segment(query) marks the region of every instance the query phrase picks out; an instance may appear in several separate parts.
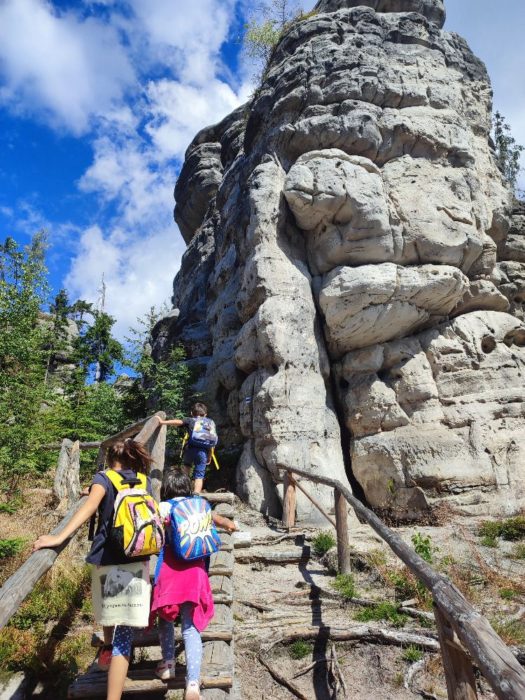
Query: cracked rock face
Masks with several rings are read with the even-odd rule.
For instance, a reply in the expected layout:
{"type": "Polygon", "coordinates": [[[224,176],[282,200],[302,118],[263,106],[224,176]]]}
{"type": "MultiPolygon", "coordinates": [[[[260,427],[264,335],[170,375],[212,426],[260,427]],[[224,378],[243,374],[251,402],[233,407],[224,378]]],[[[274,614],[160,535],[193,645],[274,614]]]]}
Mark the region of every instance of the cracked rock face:
{"type": "MultiPolygon", "coordinates": [[[[238,494],[263,512],[279,516],[282,493],[280,465],[298,466],[342,480],[355,479],[370,505],[408,519],[419,517],[440,499],[472,513],[514,511],[525,504],[523,391],[525,274],[524,213],[512,207],[489,145],[491,90],[486,70],[460,37],[443,31],[445,12],[442,0],[320,0],[313,15],[295,23],[277,45],[263,82],[252,102],[198,135],[189,148],[177,187],[176,219],[189,246],[173,288],[175,312],[156,329],[154,351],[158,357],[179,341],[186,346],[190,361],[203,370],[200,386],[218,423],[223,446],[236,460],[238,494]]],[[[329,490],[309,485],[312,494],[330,508],[333,497],[329,490]]],[[[299,515],[318,517],[307,500],[299,500],[299,515]]]]}

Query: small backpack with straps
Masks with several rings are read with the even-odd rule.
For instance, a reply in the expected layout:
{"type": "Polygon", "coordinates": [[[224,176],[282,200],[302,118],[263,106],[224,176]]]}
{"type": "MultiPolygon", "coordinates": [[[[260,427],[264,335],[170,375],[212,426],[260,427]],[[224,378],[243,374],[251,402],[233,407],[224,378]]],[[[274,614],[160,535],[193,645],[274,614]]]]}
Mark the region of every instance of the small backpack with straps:
{"type": "Polygon", "coordinates": [[[195,447],[203,449],[211,449],[217,445],[218,439],[216,427],[214,421],[210,418],[201,416],[197,416],[195,420],[192,431],[188,439],[188,445],[191,447],[195,447]]]}
{"type": "Polygon", "coordinates": [[[147,491],[147,477],[143,474],[137,473],[136,478],[131,480],[125,478],[115,470],[109,469],[104,472],[116,491],[112,526],[109,536],[110,543],[115,552],[124,558],[133,559],[137,557],[145,557],[157,554],[161,551],[165,541],[164,530],[156,501],[147,491]]]}
{"type": "Polygon", "coordinates": [[[209,556],[220,550],[221,542],[219,534],[213,523],[211,507],[205,499],[199,496],[194,496],[186,498],[169,500],[171,506],[170,515],[170,532],[169,539],[175,558],[189,561],[209,556]]]}

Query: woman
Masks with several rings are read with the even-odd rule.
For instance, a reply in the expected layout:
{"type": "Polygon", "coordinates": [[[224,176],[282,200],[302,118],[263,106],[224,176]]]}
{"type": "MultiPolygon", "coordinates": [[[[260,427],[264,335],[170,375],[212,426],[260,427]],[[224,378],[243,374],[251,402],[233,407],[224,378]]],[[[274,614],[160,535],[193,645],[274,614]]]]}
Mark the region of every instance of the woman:
{"type": "Polygon", "coordinates": [[[92,591],[95,617],[104,627],[104,645],[98,657],[99,669],[109,670],[107,700],[120,700],[129,666],[134,627],[147,627],[150,607],[149,555],[135,556],[131,562],[129,558],[115,542],[113,524],[115,501],[124,495],[124,490],[136,487],[135,492],[141,494],[144,507],[152,512],[151,532],[155,539],[156,527],[154,509],[160,527],[157,508],[152,496],[150,479],[146,477],[153,459],[142,444],[128,438],[109,446],[107,453],[108,470],[95,475],[86,501],[76,513],[60,534],[42,536],[34,543],[33,551],[43,548],[53,548],[59,546],[98,511],[98,527],[86,562],[93,564],[92,591]]]}

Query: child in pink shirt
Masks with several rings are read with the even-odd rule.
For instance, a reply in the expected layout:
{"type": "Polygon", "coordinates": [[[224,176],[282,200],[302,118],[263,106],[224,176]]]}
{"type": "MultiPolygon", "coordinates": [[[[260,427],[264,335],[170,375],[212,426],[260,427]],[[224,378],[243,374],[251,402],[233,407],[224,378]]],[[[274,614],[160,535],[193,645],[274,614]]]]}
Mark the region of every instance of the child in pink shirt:
{"type": "MultiPolygon", "coordinates": [[[[202,647],[201,632],[207,627],[214,614],[214,604],[204,559],[189,561],[177,559],[169,543],[164,548],[160,566],[157,570],[152,603],[152,616],[159,616],[159,635],[163,659],[156,669],[157,676],[165,681],[175,677],[175,665],[174,622],[180,615],[182,634],[184,643],[187,669],[185,700],[199,700],[200,696],[199,686],[202,657],[202,647]]],[[[175,470],[170,470],[165,474],[161,491],[160,513],[169,525],[171,506],[168,500],[188,498],[192,495],[191,481],[187,475],[175,470]]],[[[236,530],[236,525],[226,518],[213,514],[213,520],[219,525],[229,530],[236,530]]]]}

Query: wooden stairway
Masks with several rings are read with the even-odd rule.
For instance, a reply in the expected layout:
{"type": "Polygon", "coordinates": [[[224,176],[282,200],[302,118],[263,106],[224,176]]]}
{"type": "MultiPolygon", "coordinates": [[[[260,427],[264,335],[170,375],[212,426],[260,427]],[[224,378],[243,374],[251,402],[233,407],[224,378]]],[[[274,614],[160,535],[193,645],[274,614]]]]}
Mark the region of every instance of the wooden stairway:
{"type": "MultiPolygon", "coordinates": [[[[235,695],[233,689],[234,665],[232,604],[233,600],[233,587],[234,549],[231,535],[221,531],[222,549],[211,558],[209,576],[215,604],[215,615],[210,625],[202,634],[203,644],[203,660],[201,676],[201,695],[204,700],[233,700],[235,695]]],[[[149,697],[161,697],[171,690],[185,688],[185,667],[177,663],[176,678],[167,682],[157,679],[154,670],[160,656],[158,634],[155,628],[148,631],[138,631],[134,640],[134,658],[142,658],[139,649],[148,649],[146,656],[155,655],[155,660],[132,661],[122,696],[149,697]]],[[[68,689],[68,698],[102,698],[106,697],[107,673],[99,671],[95,662],[86,673],[76,678],[68,689]]],[[[205,494],[214,507],[215,512],[231,519],[234,515],[234,496],[230,493],[205,494]]],[[[180,649],[181,639],[180,628],[176,627],[177,653],[180,649]]],[[[94,634],[93,645],[98,647],[103,641],[94,634]]]]}

